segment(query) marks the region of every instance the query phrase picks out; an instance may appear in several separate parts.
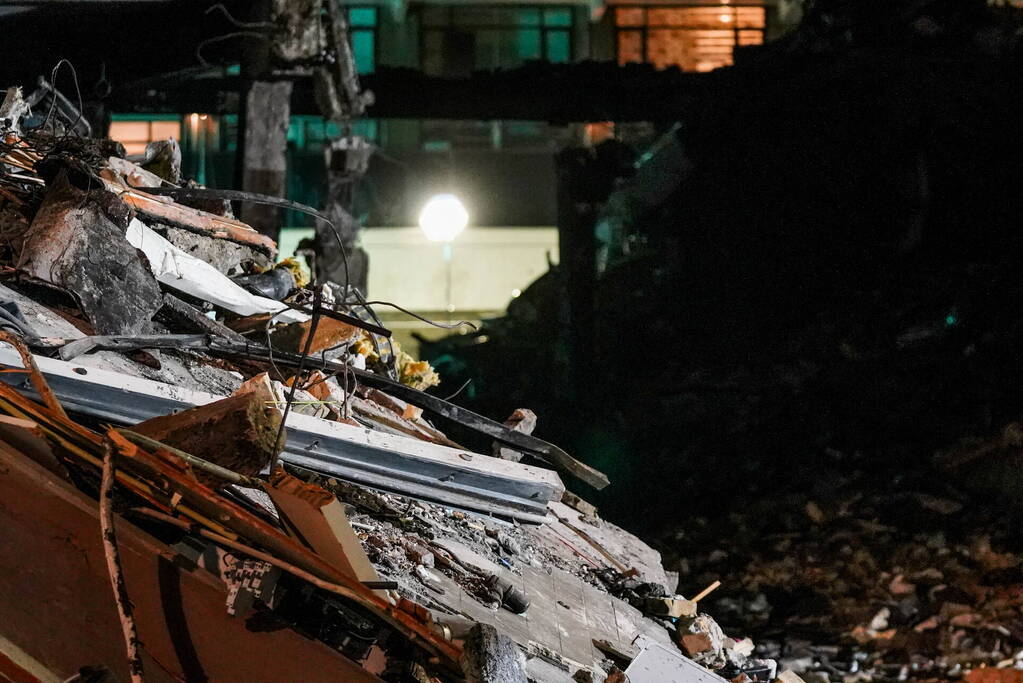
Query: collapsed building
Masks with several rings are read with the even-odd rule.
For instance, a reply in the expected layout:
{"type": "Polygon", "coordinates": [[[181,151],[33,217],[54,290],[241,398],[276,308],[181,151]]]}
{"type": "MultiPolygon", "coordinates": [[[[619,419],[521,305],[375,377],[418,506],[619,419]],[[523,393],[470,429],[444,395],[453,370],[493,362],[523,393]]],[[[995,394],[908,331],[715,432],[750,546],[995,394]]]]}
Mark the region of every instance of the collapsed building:
{"type": "MultiPolygon", "coordinates": [[[[0,542],[4,548],[0,587],[0,673],[13,680],[229,680],[441,680],[502,681],[775,679],[775,662],[755,659],[750,640],[727,638],[697,603],[717,586],[680,588],[649,546],[599,517],[594,507],[566,491],[558,470],[598,489],[608,484],[606,476],[530,433],[530,420],[495,422],[421,390],[436,382],[431,367],[396,350],[371,307],[349,282],[315,281],[293,258],[277,262],[276,243],[234,216],[229,199],[273,206],[287,201],[263,195],[207,190],[181,178],[173,141],[153,144],[144,157],[130,160],[116,142],[83,136],[70,103],[37,116],[40,99],[12,86],[2,102],[0,154],[3,246],[0,412],[0,542]],[[473,449],[446,436],[441,423],[473,435],[473,449]]],[[[330,228],[330,216],[301,206],[330,228]]]]}
{"type": "MultiPolygon", "coordinates": [[[[206,190],[180,177],[173,145],[156,145],[132,159],[110,141],[94,139],[72,102],[48,83],[22,97],[7,90],[2,155],[3,315],[3,496],[2,675],[18,680],[97,676],[205,679],[568,680],[793,680],[790,667],[817,681],[940,679],[1004,680],[1021,667],[1020,586],[1011,512],[976,513],[957,485],[981,483],[1003,495],[1019,457],[1018,403],[1008,400],[1020,376],[1015,304],[1019,258],[1012,162],[990,167],[989,158],[1018,158],[1018,92],[1018,28],[993,18],[984,3],[893,3],[887,15],[874,3],[818,2],[790,39],[744,52],[736,68],[703,75],[641,71],[648,81],[600,64],[477,75],[462,83],[410,78],[406,89],[430,93],[437,108],[523,106],[537,88],[552,90],[555,118],[585,119],[583,91],[600,91],[601,111],[657,119],[668,134],[637,162],[616,144],[563,154],[563,251],[574,259],[536,284],[487,330],[455,338],[490,366],[474,412],[421,391],[435,381],[433,369],[402,354],[362,293],[348,215],[314,212],[320,237],[313,281],[263,234],[277,209],[313,211],[256,194],[206,190]],[[626,488],[617,507],[673,522],[658,538],[665,557],[599,517],[591,504],[564,492],[564,481],[602,487],[605,477],[528,433],[534,420],[523,410],[503,423],[488,420],[496,391],[536,410],[549,435],[581,418],[619,449],[598,464],[626,488]],[[948,482],[913,465],[923,450],[954,444],[937,459],[948,482]],[[655,350],[623,359],[622,330],[655,350]],[[824,455],[793,468],[798,450],[819,446],[824,455]],[[755,627],[758,641],[724,635],[707,612],[737,636],[755,627]],[[958,437],[997,432],[998,436],[957,445],[958,437]],[[557,338],[575,357],[550,351],[557,338]]],[[[325,79],[346,108],[363,100],[336,68],[325,79]]],[[[328,172],[359,168],[362,151],[339,147],[328,172]]],[[[278,187],[251,173],[244,188],[274,195],[278,187]]],[[[254,88],[269,110],[278,83],[254,88]]],[[[205,95],[202,85],[178,78],[176,86],[205,95]]],[[[400,108],[400,91],[378,93],[400,108]]]]}

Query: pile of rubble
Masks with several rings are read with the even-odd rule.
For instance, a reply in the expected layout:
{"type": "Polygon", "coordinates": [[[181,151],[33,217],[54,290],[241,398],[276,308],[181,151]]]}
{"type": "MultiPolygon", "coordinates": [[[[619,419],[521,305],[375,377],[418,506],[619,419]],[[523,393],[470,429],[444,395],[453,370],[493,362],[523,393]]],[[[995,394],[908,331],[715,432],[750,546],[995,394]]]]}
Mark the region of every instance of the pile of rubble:
{"type": "Polygon", "coordinates": [[[233,216],[230,200],[285,204],[327,221],[325,214],[270,197],[201,188],[180,177],[180,153],[173,141],[152,143],[143,157],[128,159],[118,143],[85,137],[71,104],[52,93],[48,101],[10,88],[0,108],[0,360],[4,382],[0,382],[0,543],[11,550],[0,569],[0,631],[20,652],[13,666],[66,676],[83,667],[104,664],[119,678],[271,680],[286,666],[292,679],[517,681],[688,680],[774,680],[775,662],[754,657],[750,640],[729,638],[697,604],[717,587],[685,586],[692,599],[679,595],[678,577],[666,574],[656,551],[598,516],[594,506],[567,492],[552,466],[600,489],[608,478],[531,433],[535,416],[520,410],[504,425],[421,391],[438,381],[431,367],[403,355],[362,295],[346,283],[310,282],[301,263],[278,259],[274,242],[233,216]],[[56,647],[35,632],[39,627],[61,633],[90,632],[82,647],[56,647]],[[448,437],[433,421],[451,424],[484,446],[471,450],[448,437]],[[114,592],[82,588],[69,595],[65,582],[78,571],[82,582],[110,581],[114,592]],[[68,610],[38,609],[47,589],[61,593],[68,610]],[[128,659],[104,657],[122,636],[128,659]],[[96,521],[95,536],[80,531],[96,521]]]}
{"type": "MultiPolygon", "coordinates": [[[[961,477],[954,484],[923,464],[920,472],[890,479],[877,469],[833,466],[814,473],[820,482],[811,496],[799,491],[749,503],[744,512],[717,519],[690,518],[685,529],[669,533],[660,543],[675,550],[665,564],[676,567],[687,581],[721,580],[726,587],[707,602],[723,624],[741,624],[757,637],[758,651],[810,680],[850,681],[923,680],[1018,680],[1023,673],[1023,585],[1017,511],[994,498],[980,499],[963,488],[961,477]]],[[[867,461],[835,453],[835,463],[867,461]]]]}

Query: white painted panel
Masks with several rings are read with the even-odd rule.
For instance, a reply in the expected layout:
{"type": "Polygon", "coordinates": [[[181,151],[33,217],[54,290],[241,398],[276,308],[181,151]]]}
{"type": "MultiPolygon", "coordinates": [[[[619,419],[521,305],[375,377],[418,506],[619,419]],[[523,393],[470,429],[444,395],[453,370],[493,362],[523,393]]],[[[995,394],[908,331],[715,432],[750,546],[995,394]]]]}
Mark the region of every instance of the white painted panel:
{"type": "MultiPolygon", "coordinates": [[[[451,281],[451,303],[457,311],[503,311],[513,296],[513,290],[522,290],[548,270],[548,257],[555,263],[558,259],[558,235],[555,227],[495,228],[470,227],[452,243],[450,265],[444,258],[445,245],[428,241],[418,227],[401,228],[367,228],[360,235],[370,261],[368,286],[370,298],[391,301],[415,311],[444,311],[448,306],[447,291],[449,265],[451,281]]],[[[281,239],[281,255],[290,255],[301,238],[310,235],[312,231],[286,230],[281,239]]]]}

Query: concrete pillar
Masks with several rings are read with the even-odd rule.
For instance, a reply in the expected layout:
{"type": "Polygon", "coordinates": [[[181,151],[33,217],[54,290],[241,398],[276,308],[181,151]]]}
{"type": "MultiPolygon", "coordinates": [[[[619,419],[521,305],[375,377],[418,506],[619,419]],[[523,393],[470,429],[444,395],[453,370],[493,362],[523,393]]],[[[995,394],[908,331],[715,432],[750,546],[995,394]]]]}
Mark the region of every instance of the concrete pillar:
{"type": "MultiPolygon", "coordinates": [[[[290,102],[293,84],[289,81],[255,81],[247,92],[243,160],[243,190],[280,197],[286,197],[287,150],[286,139],[290,118],[290,102]]],[[[246,203],[241,208],[241,219],[273,239],[278,241],[282,222],[282,211],[276,207],[246,203]]]]}

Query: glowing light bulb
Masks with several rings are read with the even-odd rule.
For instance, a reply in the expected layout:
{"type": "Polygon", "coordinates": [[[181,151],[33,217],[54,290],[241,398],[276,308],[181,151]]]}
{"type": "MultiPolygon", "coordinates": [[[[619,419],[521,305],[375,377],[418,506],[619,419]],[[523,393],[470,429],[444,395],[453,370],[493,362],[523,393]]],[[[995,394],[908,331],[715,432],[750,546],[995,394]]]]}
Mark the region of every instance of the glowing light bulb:
{"type": "Polygon", "coordinates": [[[461,201],[455,196],[451,194],[439,194],[430,198],[423,207],[419,216],[419,225],[429,241],[440,242],[451,242],[467,227],[469,217],[468,213],[461,201]]]}

